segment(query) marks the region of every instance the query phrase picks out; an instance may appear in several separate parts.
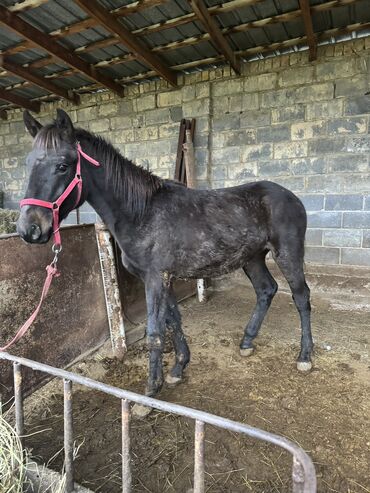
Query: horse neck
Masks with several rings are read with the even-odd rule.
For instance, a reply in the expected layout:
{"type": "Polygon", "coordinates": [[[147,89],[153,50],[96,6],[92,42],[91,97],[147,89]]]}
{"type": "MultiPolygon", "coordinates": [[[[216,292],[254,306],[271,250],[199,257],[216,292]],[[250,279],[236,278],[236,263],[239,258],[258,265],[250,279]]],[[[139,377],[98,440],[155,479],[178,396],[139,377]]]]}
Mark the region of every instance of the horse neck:
{"type": "Polygon", "coordinates": [[[84,134],[78,137],[82,150],[90,156],[99,161],[100,165],[98,169],[88,163],[83,166],[83,177],[84,183],[83,187],[86,191],[85,199],[94,209],[112,233],[116,237],[123,232],[127,235],[132,234],[137,225],[132,216],[127,209],[125,202],[109,189],[110,186],[109,181],[107,185],[105,158],[103,151],[99,147],[94,145],[94,143],[90,138],[86,139],[84,134]]]}

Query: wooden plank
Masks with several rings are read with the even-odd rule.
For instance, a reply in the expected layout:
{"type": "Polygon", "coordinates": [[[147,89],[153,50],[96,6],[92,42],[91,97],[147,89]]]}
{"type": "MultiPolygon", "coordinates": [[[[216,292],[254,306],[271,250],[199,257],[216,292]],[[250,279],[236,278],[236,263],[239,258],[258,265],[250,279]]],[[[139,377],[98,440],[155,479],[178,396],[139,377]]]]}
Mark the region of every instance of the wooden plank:
{"type": "Polygon", "coordinates": [[[211,16],[208,11],[203,1],[204,0],[191,0],[191,5],[194,12],[203,25],[205,29],[208,33],[212,42],[215,46],[218,51],[223,54],[225,58],[230,64],[237,74],[240,74],[240,62],[235,55],[230,45],[227,41],[222,33],[220,28],[216,22],[211,16]]]}
{"type": "Polygon", "coordinates": [[[309,48],[309,60],[311,61],[316,60],[317,56],[317,44],[316,37],[314,33],[311,12],[310,7],[309,0],[299,0],[299,2],[302,14],[304,25],[306,35],[309,48]]]}
{"type": "MultiPolygon", "coordinates": [[[[301,9],[274,16],[261,19],[222,29],[223,35],[228,35],[232,33],[254,28],[260,28],[270,24],[293,21],[301,16],[301,9]]],[[[141,35],[159,31],[194,21],[196,17],[194,13],[190,13],[173,19],[132,31],[132,34],[141,35]]],[[[95,20],[93,19],[89,18],[74,24],[49,33],[54,38],[64,37],[88,28],[94,26],[95,20]]],[[[223,4],[211,7],[207,10],[212,15],[220,14],[227,12],[256,3],[249,0],[232,0],[223,4]]],[[[322,12],[339,7],[353,4],[360,0],[331,0],[324,3],[315,5],[311,7],[311,12],[322,12]]],[[[190,38],[174,43],[170,43],[154,49],[160,52],[168,49],[175,49],[185,46],[196,44],[209,38],[209,34],[190,38]]],[[[74,50],[74,53],[88,52],[117,43],[117,36],[97,41],[74,50]]],[[[24,41],[16,45],[3,51],[4,54],[14,54],[36,46],[29,41],[24,41]]],[[[109,66],[120,62],[119,57],[115,57],[107,62],[109,66]]],[[[46,66],[49,62],[45,58],[45,62],[37,61],[35,67],[46,66]]],[[[130,60],[136,59],[132,53],[130,60]]],[[[127,8],[135,4],[128,4],[127,8]]],[[[129,61],[125,57],[122,61],[129,61]]]]}
{"type": "MultiPolygon", "coordinates": [[[[272,24],[297,20],[301,15],[301,10],[295,10],[283,14],[279,14],[275,16],[257,20],[222,29],[222,33],[225,35],[229,35],[236,32],[243,32],[253,28],[260,28],[272,24]]],[[[192,46],[210,39],[209,33],[202,33],[202,34],[181,40],[162,45],[157,46],[152,49],[153,52],[162,53],[166,51],[170,51],[181,48],[185,46],[192,46]]],[[[320,4],[313,7],[312,10],[321,12],[330,8],[334,8],[353,3],[359,0],[333,0],[325,4],[320,4]]],[[[95,66],[110,66],[134,60],[136,55],[132,54],[126,54],[120,57],[114,57],[111,59],[100,62],[95,66]]],[[[290,44],[290,40],[285,40],[290,44]]],[[[84,48],[89,50],[89,46],[84,48]]],[[[104,40],[104,43],[109,40],[104,40]]],[[[110,44],[111,40],[107,43],[110,44]]]]}
{"type": "MultiPolygon", "coordinates": [[[[244,50],[240,50],[236,52],[238,56],[243,57],[253,56],[260,53],[262,54],[284,49],[289,47],[307,44],[307,36],[303,36],[271,44],[261,45],[244,50]]],[[[319,42],[330,39],[334,37],[355,32],[359,32],[370,29],[370,22],[364,23],[355,23],[344,27],[331,29],[316,33],[319,42]]],[[[223,55],[216,56],[175,65],[171,67],[172,70],[181,72],[192,68],[221,63],[224,59],[223,55]]],[[[128,83],[133,81],[148,80],[156,76],[156,72],[152,71],[148,71],[137,74],[133,76],[120,78],[119,81],[123,83],[128,83]]],[[[81,93],[90,92],[100,87],[95,84],[85,84],[73,90],[81,93]]],[[[63,70],[49,75],[48,78],[61,78],[73,74],[74,70],[63,70]]],[[[9,91],[19,88],[28,86],[29,82],[25,82],[7,86],[5,89],[9,91]]],[[[38,98],[34,100],[45,100],[45,96],[38,98]]],[[[0,73],[0,77],[6,76],[6,72],[0,73]]],[[[5,109],[9,109],[6,105],[5,109]]]]}
{"type": "MultiPolygon", "coordinates": [[[[121,17],[136,13],[146,9],[166,3],[167,0],[139,0],[139,1],[128,4],[112,11],[117,17],[121,17]]],[[[96,20],[92,18],[88,18],[70,25],[65,26],[57,30],[52,31],[48,34],[55,38],[62,38],[82,31],[91,28],[97,24],[96,20]]],[[[212,15],[218,14],[224,12],[228,12],[237,8],[248,6],[262,1],[264,0],[232,0],[222,4],[214,6],[209,9],[212,15]]],[[[24,41],[15,46],[3,51],[4,54],[13,54],[34,47],[34,44],[30,41],[24,41]]],[[[172,26],[166,26],[164,21],[162,29],[166,29],[168,27],[176,27],[176,23],[172,26]]],[[[145,29],[149,32],[151,25],[148,28],[143,28],[143,34],[145,34],[145,29]]],[[[139,30],[133,31],[132,34],[140,33],[140,28],[139,30]]],[[[192,18],[189,22],[195,18],[195,14],[191,13],[192,18]]],[[[185,22],[180,21],[178,25],[180,25],[185,22]]],[[[152,32],[156,32],[154,28],[152,32]]],[[[158,26],[157,24],[152,26],[158,26]]]]}
{"type": "Polygon", "coordinates": [[[22,36],[36,44],[49,53],[71,66],[91,79],[108,88],[117,93],[118,95],[123,96],[124,89],[121,85],[116,83],[113,79],[104,75],[95,69],[89,64],[56,42],[52,37],[37,29],[17,15],[11,12],[3,6],[0,6],[0,23],[16,32],[22,36]]]}
{"type": "Polygon", "coordinates": [[[139,12],[143,10],[147,9],[164,4],[169,0],[139,0],[134,2],[115,9],[110,12],[118,17],[122,17],[131,14],[139,12]]]}
{"type": "Polygon", "coordinates": [[[6,101],[34,112],[38,113],[40,110],[40,103],[38,102],[32,101],[22,97],[9,91],[2,89],[0,89],[0,99],[6,101]]]}
{"type": "Polygon", "coordinates": [[[100,4],[95,0],[74,0],[77,4],[100,24],[111,32],[117,35],[124,45],[136,54],[137,58],[157,72],[173,86],[177,86],[177,75],[173,72],[154,54],[145,46],[127,29],[108,11],[100,4]]]}
{"type": "MultiPolygon", "coordinates": [[[[287,48],[307,44],[307,36],[303,36],[283,41],[265,45],[261,45],[244,50],[240,50],[235,53],[241,57],[246,57],[258,54],[268,53],[287,48]]],[[[316,33],[319,42],[330,39],[334,37],[354,32],[358,32],[370,29],[370,22],[365,23],[357,23],[349,25],[345,27],[330,29],[316,33]]],[[[171,66],[172,70],[181,71],[205,65],[210,65],[222,62],[224,59],[223,55],[216,55],[218,56],[206,58],[171,66]]],[[[120,79],[121,82],[126,83],[132,81],[152,78],[155,74],[150,71],[145,73],[141,73],[131,77],[127,77],[120,79]]]]}
{"type": "Polygon", "coordinates": [[[23,12],[40,6],[48,2],[48,0],[24,0],[19,2],[18,2],[13,5],[8,7],[11,12],[23,12]]]}
{"type": "Polygon", "coordinates": [[[178,140],[177,153],[175,170],[174,179],[178,181],[181,181],[181,168],[183,153],[183,145],[185,137],[185,133],[186,121],[185,119],[182,119],[180,123],[179,139],[178,140]]]}
{"type": "Polygon", "coordinates": [[[24,79],[29,82],[47,90],[48,91],[72,102],[78,104],[79,100],[79,96],[71,91],[68,91],[58,86],[49,80],[39,76],[35,74],[28,69],[14,63],[10,61],[4,56],[0,54],[0,65],[6,70],[19,77],[24,79]]]}
{"type": "Polygon", "coordinates": [[[185,142],[183,146],[184,150],[184,159],[186,171],[186,176],[187,178],[186,183],[189,188],[196,188],[196,183],[195,162],[195,158],[193,140],[191,136],[191,129],[186,130],[186,137],[185,142]]]}

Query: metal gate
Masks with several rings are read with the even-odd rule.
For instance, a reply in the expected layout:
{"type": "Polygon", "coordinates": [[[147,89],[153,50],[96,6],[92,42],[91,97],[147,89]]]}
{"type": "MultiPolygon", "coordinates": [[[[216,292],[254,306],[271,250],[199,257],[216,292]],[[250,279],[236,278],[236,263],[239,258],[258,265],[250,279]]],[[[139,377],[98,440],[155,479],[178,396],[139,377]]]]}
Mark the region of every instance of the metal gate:
{"type": "Polygon", "coordinates": [[[74,489],[73,450],[72,382],[115,396],[121,400],[122,422],[122,493],[132,493],[132,481],[130,461],[130,403],[132,402],[152,408],[190,418],[195,421],[194,470],[194,493],[205,493],[205,424],[242,434],[277,445],[291,453],[293,457],[292,471],[293,493],[316,493],[316,477],[314,465],[305,451],[291,441],[277,435],[234,421],[204,412],[183,406],[162,401],[115,387],[69,372],[27,359],[0,352],[0,359],[8,360],[13,362],[16,429],[19,436],[24,436],[24,424],[22,390],[22,377],[21,370],[23,366],[63,379],[64,383],[64,442],[66,485],[66,493],[72,493],[74,489]]]}

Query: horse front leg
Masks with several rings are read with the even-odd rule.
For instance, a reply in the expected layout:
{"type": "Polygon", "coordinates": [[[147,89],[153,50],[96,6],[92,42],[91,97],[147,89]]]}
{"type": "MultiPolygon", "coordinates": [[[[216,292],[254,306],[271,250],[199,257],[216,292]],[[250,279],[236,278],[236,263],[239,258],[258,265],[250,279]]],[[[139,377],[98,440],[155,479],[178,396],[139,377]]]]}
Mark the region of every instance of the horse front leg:
{"type": "Polygon", "coordinates": [[[166,318],[169,289],[164,280],[160,279],[149,279],[145,284],[147,308],[147,341],[149,352],[149,371],[147,385],[145,392],[147,396],[154,396],[160,391],[163,384],[163,371],[162,362],[166,324],[166,318]]]}
{"type": "MultiPolygon", "coordinates": [[[[147,342],[149,353],[148,378],[145,393],[148,396],[153,397],[159,392],[163,384],[163,369],[162,360],[163,354],[166,323],[166,317],[169,289],[163,279],[159,278],[150,278],[145,281],[145,286],[147,309],[147,342]]],[[[132,409],[133,415],[139,418],[144,418],[151,412],[151,408],[137,404],[135,404],[132,409]]]]}

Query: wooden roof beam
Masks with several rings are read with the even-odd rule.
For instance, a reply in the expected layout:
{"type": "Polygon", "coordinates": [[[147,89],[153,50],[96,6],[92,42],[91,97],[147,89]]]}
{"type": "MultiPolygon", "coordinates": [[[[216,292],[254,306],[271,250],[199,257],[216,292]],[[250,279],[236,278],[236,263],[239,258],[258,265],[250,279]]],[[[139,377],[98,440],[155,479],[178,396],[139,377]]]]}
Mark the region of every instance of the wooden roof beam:
{"type": "Polygon", "coordinates": [[[16,32],[27,39],[36,44],[44,50],[82,73],[89,78],[110,89],[122,97],[124,89],[122,85],[118,84],[112,79],[99,72],[86,62],[55,41],[51,36],[37,29],[17,15],[11,12],[6,8],[0,5],[0,23],[16,32]]]}
{"type": "Polygon", "coordinates": [[[208,33],[212,42],[218,50],[219,52],[223,54],[225,58],[230,64],[237,74],[240,74],[241,69],[240,66],[240,62],[235,55],[230,45],[222,33],[221,30],[215,20],[213,19],[208,11],[206,6],[202,0],[190,0],[193,11],[201,22],[208,33]]]}
{"type": "MultiPolygon", "coordinates": [[[[238,56],[245,57],[262,53],[270,53],[274,51],[288,48],[297,45],[307,44],[307,37],[303,36],[267,45],[263,45],[236,52],[238,56]]],[[[366,23],[355,23],[342,28],[336,28],[316,33],[319,42],[341,35],[370,29],[370,22],[366,23]]],[[[217,56],[172,66],[171,69],[179,72],[204,65],[210,65],[224,62],[223,54],[217,56]]],[[[148,79],[149,80],[158,75],[153,70],[147,72],[138,74],[134,76],[121,78],[119,82],[126,83],[148,79]]],[[[74,89],[80,93],[89,92],[98,89],[99,85],[95,84],[84,85],[74,89]]],[[[19,88],[29,86],[28,82],[21,83],[6,87],[6,91],[11,91],[19,88]]],[[[34,98],[34,101],[38,100],[45,101],[47,97],[34,98]]],[[[69,74],[60,71],[59,76],[62,77],[69,74]]],[[[4,111],[11,109],[11,106],[5,106],[4,111]]]]}
{"type": "MultiPolygon", "coordinates": [[[[220,30],[224,36],[237,32],[247,31],[249,29],[262,28],[268,25],[294,21],[302,16],[302,11],[299,9],[287,12],[270,17],[266,17],[241,24],[224,28],[220,30]]],[[[181,25],[195,20],[196,17],[193,11],[191,13],[160,23],[134,30],[130,33],[136,36],[160,31],[181,25]]],[[[75,53],[85,53],[117,43],[117,37],[104,39],[79,47],[74,50],[75,53]]],[[[322,12],[339,7],[352,4],[360,0],[331,0],[331,1],[313,6],[311,9],[312,12],[322,12]]],[[[240,5],[240,0],[232,0],[225,4],[217,5],[208,9],[209,14],[213,16],[228,11],[229,4],[240,5]]],[[[203,35],[199,36],[193,36],[188,39],[197,39],[201,41],[205,39],[209,39],[208,33],[207,38],[203,35]]],[[[175,41],[174,44],[183,42],[181,41],[175,41]]],[[[187,44],[185,37],[184,43],[187,44]]],[[[246,0],[242,1],[246,4],[246,0]]],[[[154,47],[153,51],[157,51],[154,47]]]]}
{"type": "Polygon", "coordinates": [[[8,7],[11,12],[23,12],[40,6],[46,3],[47,3],[48,0],[23,0],[18,2],[13,5],[8,7]]]}
{"type": "MultiPolygon", "coordinates": [[[[191,13],[137,29],[131,32],[134,36],[139,36],[157,32],[189,23],[197,19],[193,11],[191,13]]],[[[88,18],[69,25],[62,28],[48,33],[55,39],[62,38],[89,28],[96,24],[95,19],[88,18]]],[[[231,0],[208,8],[210,15],[217,15],[255,4],[263,0],[231,0]]],[[[300,9],[275,16],[245,23],[245,26],[254,27],[264,27],[266,24],[278,22],[287,22],[301,16],[301,11],[300,9]]],[[[320,12],[325,11],[342,6],[350,5],[361,0],[330,0],[324,3],[315,5],[311,7],[311,12],[320,12]]],[[[153,6],[154,0],[143,0],[121,7],[119,16],[127,15],[153,6]]],[[[88,44],[74,50],[75,54],[91,51],[117,43],[117,36],[88,44]]],[[[22,41],[22,42],[7,49],[3,50],[3,54],[9,55],[24,51],[33,48],[34,44],[29,41],[22,41]]],[[[164,0],[155,0],[156,4],[163,3],[164,0]]]]}
{"type": "Polygon", "coordinates": [[[317,56],[317,42],[313,27],[311,11],[310,7],[309,0],[299,0],[301,10],[304,24],[305,31],[309,48],[309,60],[311,61],[316,60],[317,56]]]}
{"type": "MultiPolygon", "coordinates": [[[[297,10],[284,14],[280,14],[276,16],[246,23],[235,26],[222,29],[223,35],[228,35],[234,32],[242,32],[254,27],[260,27],[280,21],[287,22],[295,19],[301,15],[301,11],[297,10]]],[[[209,40],[209,33],[201,34],[201,35],[163,45],[158,46],[152,49],[152,51],[161,53],[170,50],[174,50],[186,46],[195,45],[202,41],[209,40]]],[[[135,55],[131,53],[101,61],[93,65],[96,68],[101,68],[123,63],[130,61],[135,60],[135,55]]],[[[66,77],[72,75],[75,71],[71,69],[57,71],[45,77],[49,79],[56,79],[66,77]]],[[[337,28],[343,31],[343,34],[347,33],[347,28],[351,31],[365,29],[366,23],[354,24],[345,28],[337,28]]],[[[35,68],[45,65],[43,58],[27,65],[28,68],[35,68]]],[[[340,6],[344,0],[336,1],[329,2],[332,8],[340,6]]],[[[260,47],[254,47],[250,49],[253,53],[257,53],[260,47]]],[[[321,8],[329,4],[320,4],[311,9],[316,11],[317,6],[321,8]]],[[[287,45],[292,47],[292,40],[286,40],[287,45]]],[[[304,39],[307,44],[307,38],[299,37],[293,41],[304,39]]],[[[6,76],[6,72],[0,73],[0,77],[6,76]]],[[[118,81],[123,83],[127,79],[123,78],[118,81]]],[[[198,65],[203,65],[202,60],[200,60],[198,65]]],[[[19,84],[11,87],[18,88],[19,84]]],[[[134,75],[131,80],[136,80],[134,75]]],[[[174,66],[170,68],[174,71],[174,66]]],[[[353,0],[345,0],[348,2],[353,0]]],[[[276,46],[280,46],[279,42],[276,46]]],[[[239,52],[235,53],[239,56],[239,52]]]]}
{"type": "Polygon", "coordinates": [[[107,10],[96,0],[74,0],[78,5],[101,25],[108,30],[119,37],[120,41],[133,52],[136,54],[137,58],[161,75],[165,79],[173,86],[177,86],[177,75],[172,71],[162,62],[158,56],[154,54],[144,45],[127,29],[116,19],[116,17],[107,10]]]}
{"type": "Polygon", "coordinates": [[[40,110],[40,103],[38,102],[29,100],[4,89],[0,89],[0,99],[6,101],[34,112],[38,113],[40,110]]]}
{"type": "Polygon", "coordinates": [[[71,91],[68,91],[55,84],[49,80],[39,76],[32,72],[27,68],[25,68],[10,61],[4,56],[0,54],[0,66],[4,68],[7,71],[31,83],[65,99],[69,100],[77,105],[79,102],[79,96],[71,91]]]}

